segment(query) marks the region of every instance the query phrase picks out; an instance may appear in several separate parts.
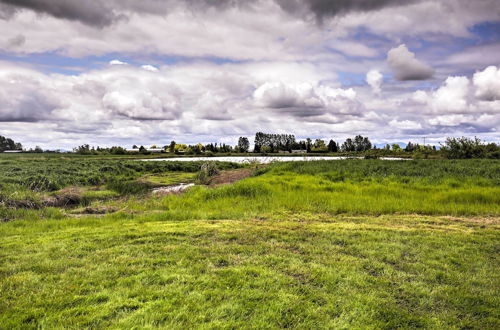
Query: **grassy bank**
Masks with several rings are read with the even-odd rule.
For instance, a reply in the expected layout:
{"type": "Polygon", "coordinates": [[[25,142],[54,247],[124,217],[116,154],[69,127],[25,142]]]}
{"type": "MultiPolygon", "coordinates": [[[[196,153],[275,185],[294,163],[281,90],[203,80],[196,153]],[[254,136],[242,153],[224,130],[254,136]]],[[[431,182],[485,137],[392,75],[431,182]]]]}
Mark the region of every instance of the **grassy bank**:
{"type": "Polygon", "coordinates": [[[341,160],[275,164],[257,172],[255,177],[249,178],[231,185],[216,188],[197,187],[180,196],[168,196],[162,199],[136,200],[132,199],[128,201],[129,208],[141,212],[152,210],[163,211],[152,216],[162,219],[188,220],[193,219],[251,219],[255,217],[298,213],[355,214],[412,214],[441,215],[496,216],[500,215],[500,164],[496,161],[435,161],[429,160],[409,161],[353,160],[341,160]]]}

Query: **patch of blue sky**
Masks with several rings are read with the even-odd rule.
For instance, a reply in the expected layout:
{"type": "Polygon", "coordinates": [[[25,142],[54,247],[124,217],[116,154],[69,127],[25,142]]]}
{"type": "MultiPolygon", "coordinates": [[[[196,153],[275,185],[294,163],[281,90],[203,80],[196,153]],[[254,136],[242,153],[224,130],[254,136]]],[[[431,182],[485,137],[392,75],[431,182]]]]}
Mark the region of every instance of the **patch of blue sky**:
{"type": "Polygon", "coordinates": [[[357,86],[366,85],[366,74],[353,73],[351,72],[337,71],[338,78],[343,87],[353,87],[357,86]]]}
{"type": "Polygon", "coordinates": [[[243,62],[225,58],[207,57],[195,58],[178,56],[160,55],[124,54],[112,53],[100,56],[74,57],[65,56],[55,52],[36,53],[23,55],[4,53],[0,52],[0,60],[29,65],[40,71],[47,73],[54,73],[66,75],[76,75],[82,72],[98,69],[108,66],[111,60],[118,60],[135,66],[148,65],[162,66],[165,65],[172,65],[197,61],[205,61],[220,65],[231,63],[239,63],[243,62]]]}
{"type": "Polygon", "coordinates": [[[25,55],[17,55],[2,53],[0,53],[0,60],[22,63],[32,66],[38,70],[48,73],[56,73],[68,75],[74,75],[84,71],[102,68],[103,66],[108,65],[111,60],[119,58],[121,61],[126,62],[131,60],[123,56],[119,56],[115,54],[111,54],[103,56],[92,56],[79,58],[63,56],[55,52],[48,52],[44,53],[36,53],[25,55]]]}
{"type": "Polygon", "coordinates": [[[496,42],[500,42],[500,22],[482,22],[484,23],[477,24],[470,28],[469,31],[479,38],[480,41],[485,43],[496,42]]]}

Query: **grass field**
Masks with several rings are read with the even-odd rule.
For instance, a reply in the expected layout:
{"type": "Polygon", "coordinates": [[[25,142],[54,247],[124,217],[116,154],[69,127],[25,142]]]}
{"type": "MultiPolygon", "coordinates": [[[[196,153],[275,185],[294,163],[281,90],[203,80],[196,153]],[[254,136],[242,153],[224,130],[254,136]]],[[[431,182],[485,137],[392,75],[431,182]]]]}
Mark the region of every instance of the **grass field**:
{"type": "MultiPolygon", "coordinates": [[[[193,180],[200,164],[187,163],[186,167],[172,167],[161,162],[144,163],[120,159],[83,157],[34,159],[10,157],[2,160],[0,213],[6,222],[0,224],[0,328],[286,328],[420,328],[499,329],[500,319],[500,162],[494,160],[450,161],[421,160],[408,161],[353,160],[274,164],[264,168],[255,168],[255,175],[235,183],[215,187],[197,186],[182,194],[156,196],[135,187],[149,187],[193,180]],[[30,198],[40,201],[68,191],[84,196],[76,204],[63,207],[46,207],[42,202],[29,209],[19,201],[30,198]],[[32,186],[30,177],[56,178],[57,186],[32,186]],[[82,211],[90,208],[103,210],[102,214],[90,215],[82,211]],[[85,179],[95,175],[100,178],[98,183],[85,179]]],[[[235,166],[218,164],[224,170],[235,166]]]]}

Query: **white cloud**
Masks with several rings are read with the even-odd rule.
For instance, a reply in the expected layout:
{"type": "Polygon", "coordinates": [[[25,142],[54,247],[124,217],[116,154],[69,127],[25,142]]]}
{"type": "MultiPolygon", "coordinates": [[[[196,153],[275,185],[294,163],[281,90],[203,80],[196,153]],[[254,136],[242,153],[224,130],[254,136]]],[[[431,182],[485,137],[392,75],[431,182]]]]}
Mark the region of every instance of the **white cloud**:
{"type": "Polygon", "coordinates": [[[445,115],[439,116],[429,119],[429,123],[432,125],[437,126],[457,126],[463,123],[465,123],[473,120],[473,118],[474,117],[461,114],[451,114],[449,115],[445,115]]]}
{"type": "Polygon", "coordinates": [[[377,70],[371,69],[366,75],[366,81],[371,87],[374,94],[379,95],[381,94],[381,85],[383,81],[383,75],[377,70]]]}
{"type": "Polygon", "coordinates": [[[473,77],[473,84],[476,89],[475,95],[478,99],[488,101],[493,101],[500,100],[500,69],[495,66],[488,66],[485,70],[475,73],[473,77]]]}
{"type": "Polygon", "coordinates": [[[307,83],[295,84],[286,84],[282,82],[266,82],[257,88],[253,94],[255,100],[257,105],[265,108],[276,109],[283,109],[299,117],[304,117],[319,116],[327,114],[340,114],[359,115],[359,104],[356,100],[356,92],[351,88],[348,89],[334,88],[324,85],[315,85],[307,83]]]}
{"type": "Polygon", "coordinates": [[[470,83],[468,77],[459,76],[457,77],[448,77],[445,82],[445,84],[432,94],[431,102],[433,110],[437,113],[463,113],[468,111],[468,103],[467,99],[470,83]]]}
{"type": "Polygon", "coordinates": [[[415,54],[408,50],[405,44],[401,44],[401,45],[397,47],[390,50],[387,55],[387,60],[389,65],[393,71],[396,79],[401,80],[423,80],[431,78],[434,72],[432,68],[426,64],[415,58],[415,54]]]}
{"type": "Polygon", "coordinates": [[[125,65],[128,63],[124,62],[123,62],[119,60],[115,59],[116,60],[111,60],[109,63],[109,65],[125,65]]]}
{"type": "Polygon", "coordinates": [[[154,67],[156,66],[148,65],[142,65],[141,68],[144,68],[142,69],[147,70],[153,72],[157,72],[159,71],[158,68],[154,67]]]}
{"type": "Polygon", "coordinates": [[[422,125],[418,122],[407,120],[405,120],[399,121],[395,119],[391,121],[390,120],[389,125],[392,127],[397,128],[403,130],[415,130],[422,129],[422,125]]]}

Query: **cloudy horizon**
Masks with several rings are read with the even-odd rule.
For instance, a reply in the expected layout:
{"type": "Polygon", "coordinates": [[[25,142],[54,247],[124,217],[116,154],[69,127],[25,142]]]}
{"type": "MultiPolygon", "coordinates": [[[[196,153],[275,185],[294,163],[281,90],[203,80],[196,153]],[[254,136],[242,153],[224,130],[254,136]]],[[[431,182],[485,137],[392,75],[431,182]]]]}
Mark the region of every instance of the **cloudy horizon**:
{"type": "Polygon", "coordinates": [[[0,135],[10,137],[28,147],[69,149],[85,143],[97,146],[166,145],[172,140],[182,143],[213,142],[236,144],[239,135],[252,138],[257,131],[294,134],[298,138],[325,138],[340,141],[360,133],[378,144],[397,142],[440,143],[448,136],[476,136],[486,141],[500,142],[500,3],[496,0],[363,0],[341,1],[315,0],[185,0],[181,1],[165,0],[99,0],[88,2],[69,0],[0,0],[0,135]]]}

